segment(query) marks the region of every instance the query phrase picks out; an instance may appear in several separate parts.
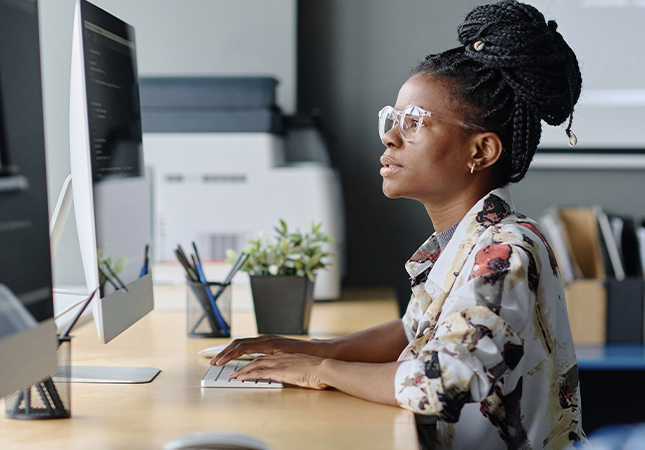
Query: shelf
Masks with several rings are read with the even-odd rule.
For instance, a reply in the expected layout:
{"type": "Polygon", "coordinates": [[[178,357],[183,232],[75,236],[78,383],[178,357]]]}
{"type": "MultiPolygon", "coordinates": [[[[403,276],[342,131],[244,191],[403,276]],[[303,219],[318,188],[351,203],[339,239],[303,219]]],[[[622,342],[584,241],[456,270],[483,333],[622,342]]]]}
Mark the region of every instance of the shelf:
{"type": "Polygon", "coordinates": [[[576,352],[579,370],[645,370],[645,346],[638,344],[609,344],[602,346],[576,346],[576,352]]]}
{"type": "Polygon", "coordinates": [[[645,154],[641,153],[600,153],[596,152],[586,153],[538,153],[534,157],[530,167],[533,169],[573,169],[596,170],[638,170],[645,169],[645,154]]]}

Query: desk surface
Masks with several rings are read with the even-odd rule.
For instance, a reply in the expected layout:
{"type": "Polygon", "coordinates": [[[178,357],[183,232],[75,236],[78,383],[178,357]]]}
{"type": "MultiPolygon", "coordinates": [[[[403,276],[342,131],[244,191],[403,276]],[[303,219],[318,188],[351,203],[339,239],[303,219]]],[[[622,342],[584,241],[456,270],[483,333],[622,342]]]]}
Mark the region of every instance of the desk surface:
{"type": "Polygon", "coordinates": [[[602,346],[582,346],[576,347],[576,354],[578,361],[578,368],[581,370],[645,370],[645,347],[641,344],[609,344],[602,346]]]}
{"type": "MultiPolygon", "coordinates": [[[[185,314],[181,312],[154,311],[106,346],[99,344],[93,324],[89,323],[76,330],[72,345],[73,364],[87,365],[151,366],[161,368],[162,372],[149,384],[125,385],[72,384],[72,418],[46,421],[23,421],[0,418],[0,449],[159,449],[168,441],[192,432],[220,430],[246,433],[260,438],[276,449],[418,449],[413,415],[401,409],[360,400],[334,390],[316,391],[290,387],[282,390],[200,389],[200,381],[208,366],[208,359],[196,355],[199,349],[227,341],[223,339],[190,339],[186,337],[185,314]]],[[[315,304],[309,328],[312,336],[325,337],[346,333],[398,317],[394,301],[380,300],[375,302],[347,301],[315,304]]],[[[232,330],[233,336],[255,335],[253,312],[233,312],[232,330]]]]}

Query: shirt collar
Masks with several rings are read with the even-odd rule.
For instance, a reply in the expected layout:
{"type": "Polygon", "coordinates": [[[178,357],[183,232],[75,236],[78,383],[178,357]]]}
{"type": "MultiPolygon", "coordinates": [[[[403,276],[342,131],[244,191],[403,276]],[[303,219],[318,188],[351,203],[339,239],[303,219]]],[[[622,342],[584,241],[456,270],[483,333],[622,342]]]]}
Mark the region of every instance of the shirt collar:
{"type": "Polygon", "coordinates": [[[449,228],[441,232],[435,234],[438,242],[442,252],[450,241],[459,223],[456,224],[449,228]]]}
{"type": "Polygon", "coordinates": [[[431,269],[428,278],[445,292],[450,290],[464,263],[481,234],[490,226],[499,222],[513,210],[513,206],[508,185],[494,190],[478,201],[469,211],[460,222],[452,238],[442,253],[435,233],[419,248],[406,264],[406,269],[413,280],[423,273],[431,269]],[[440,254],[445,254],[445,258],[440,258],[440,254]]]}

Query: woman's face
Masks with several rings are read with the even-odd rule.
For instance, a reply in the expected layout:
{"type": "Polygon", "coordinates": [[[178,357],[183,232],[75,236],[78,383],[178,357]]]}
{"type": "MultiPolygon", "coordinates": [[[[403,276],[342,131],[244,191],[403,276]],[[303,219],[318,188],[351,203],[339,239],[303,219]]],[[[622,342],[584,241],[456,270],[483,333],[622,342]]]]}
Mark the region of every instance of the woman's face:
{"type": "MultiPolygon", "coordinates": [[[[454,123],[424,116],[424,124],[412,141],[404,140],[401,136],[398,124],[384,135],[382,141],[387,148],[381,159],[383,166],[380,171],[383,178],[383,193],[390,198],[402,197],[417,200],[425,204],[435,204],[450,201],[451,197],[458,193],[471,175],[469,166],[473,153],[472,144],[469,144],[471,133],[454,123]]],[[[462,120],[465,119],[450,106],[450,92],[446,82],[432,77],[427,74],[418,74],[407,80],[400,90],[395,107],[399,111],[409,105],[414,105],[441,116],[462,120]]]]}

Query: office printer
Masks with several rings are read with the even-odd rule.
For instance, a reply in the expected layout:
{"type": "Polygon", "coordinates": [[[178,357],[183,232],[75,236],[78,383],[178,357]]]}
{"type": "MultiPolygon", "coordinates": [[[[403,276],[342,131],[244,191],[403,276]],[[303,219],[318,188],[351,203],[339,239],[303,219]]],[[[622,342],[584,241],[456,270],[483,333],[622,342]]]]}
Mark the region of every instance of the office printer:
{"type": "Polygon", "coordinates": [[[344,213],[339,175],[330,165],[325,142],[317,128],[311,122],[288,127],[275,103],[276,80],[266,77],[149,78],[141,77],[140,88],[145,159],[152,175],[152,195],[154,248],[153,255],[155,262],[174,261],[177,243],[188,249],[192,240],[198,244],[202,259],[224,260],[226,249],[241,249],[249,238],[256,238],[261,229],[267,237],[272,237],[279,219],[284,219],[291,229],[308,229],[312,222],[322,222],[324,232],[335,237],[335,242],[327,244],[327,251],[333,254],[334,265],[318,272],[313,295],[318,300],[339,298],[343,270],[345,246],[344,213]]]}

